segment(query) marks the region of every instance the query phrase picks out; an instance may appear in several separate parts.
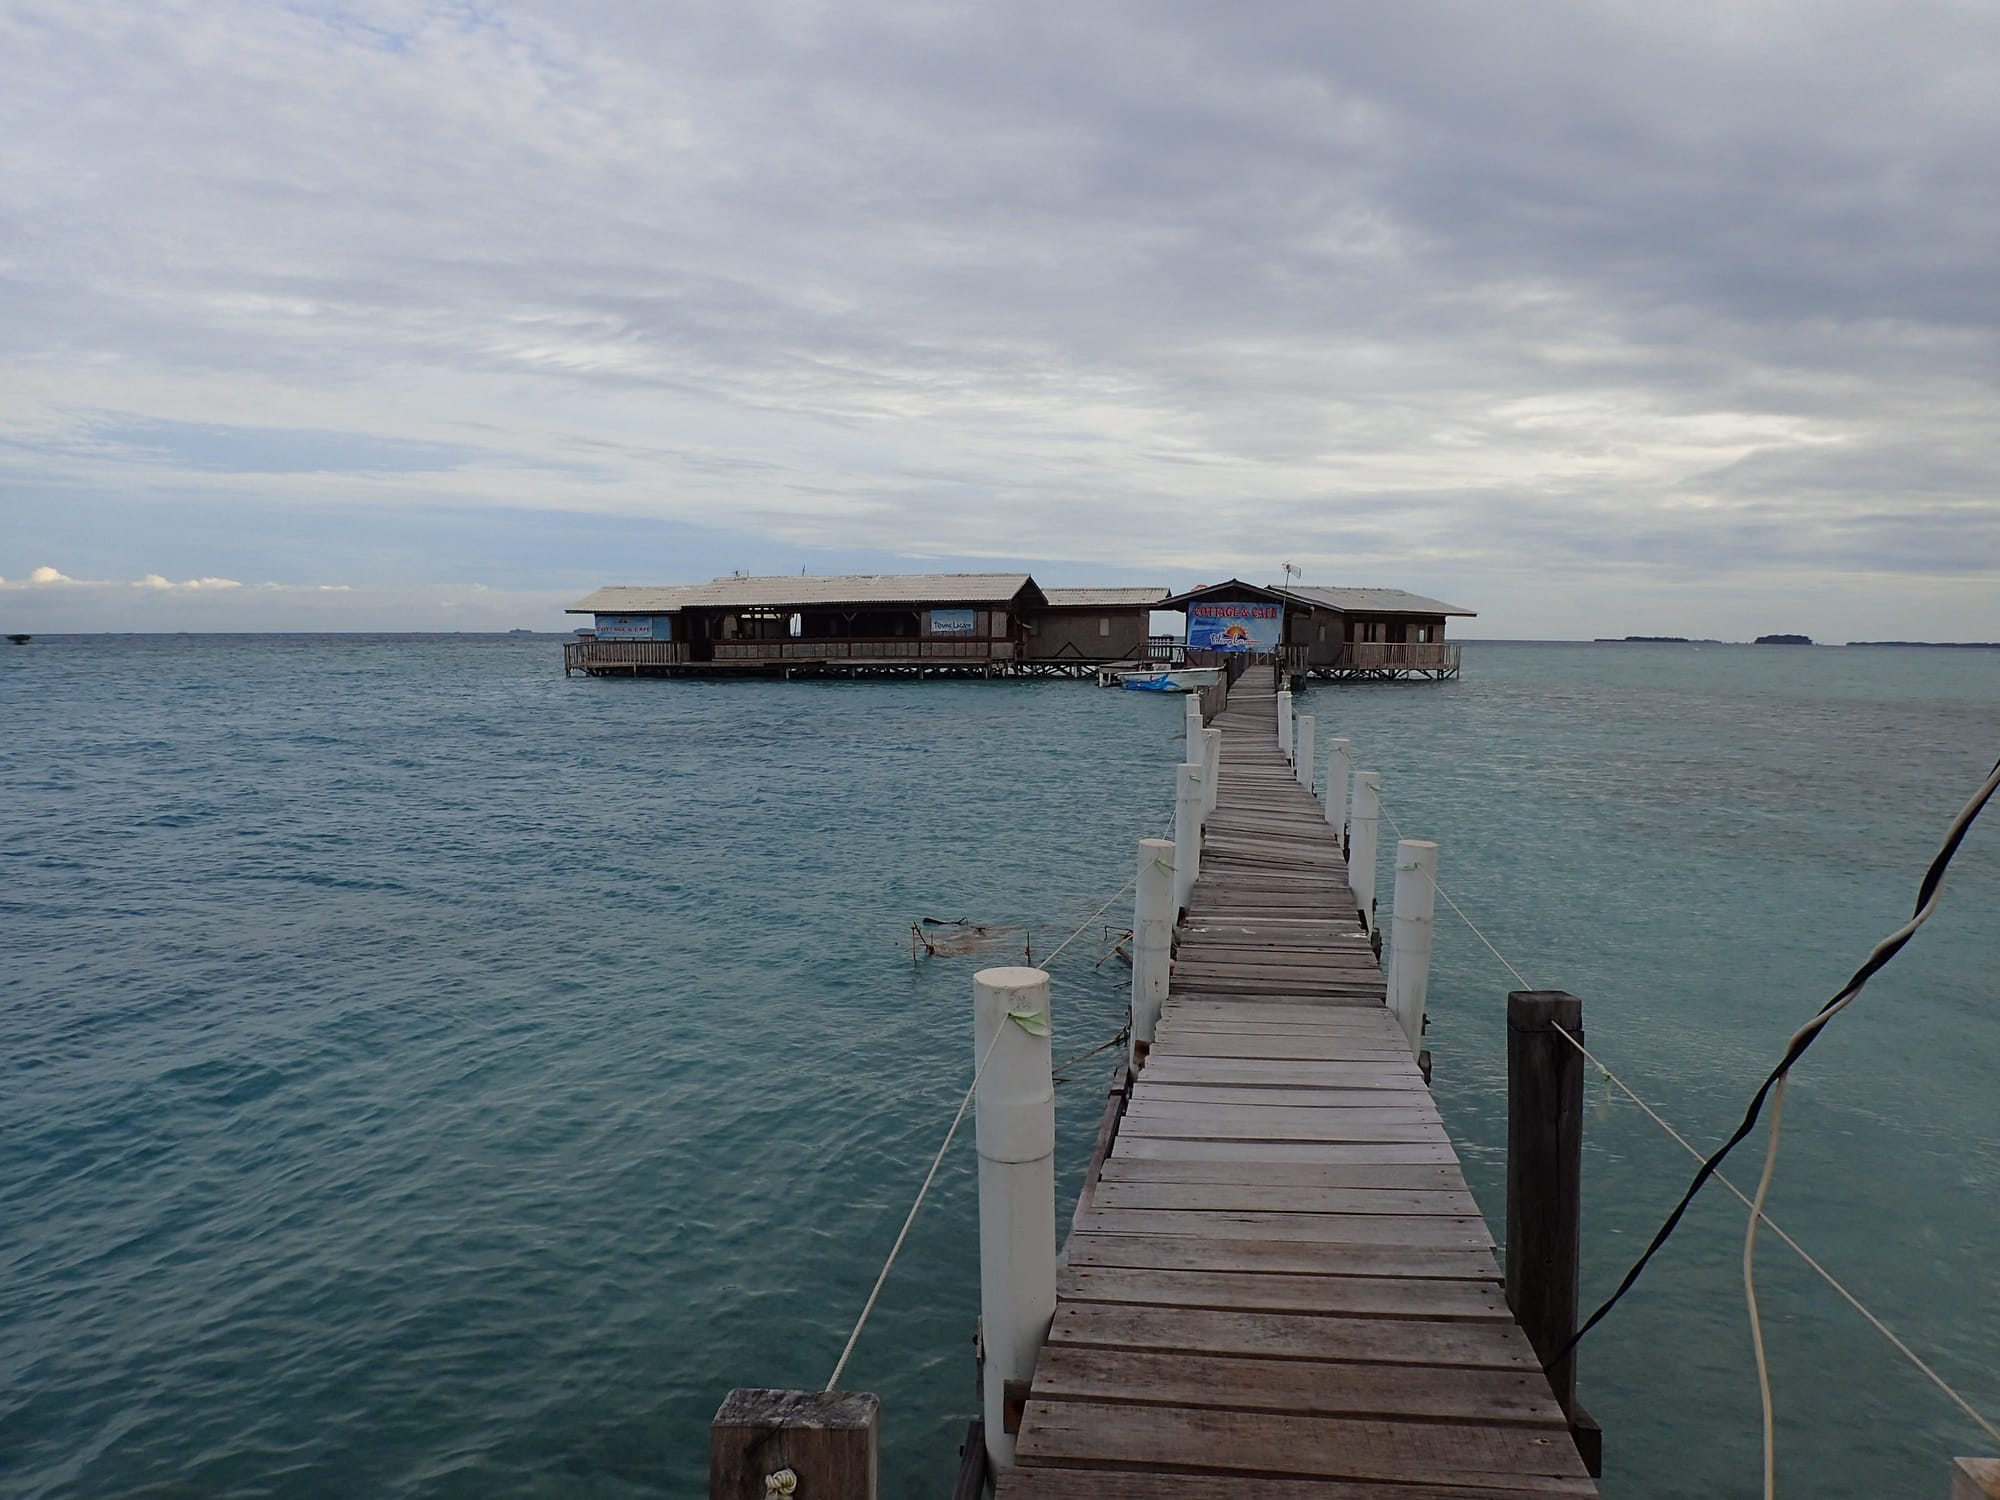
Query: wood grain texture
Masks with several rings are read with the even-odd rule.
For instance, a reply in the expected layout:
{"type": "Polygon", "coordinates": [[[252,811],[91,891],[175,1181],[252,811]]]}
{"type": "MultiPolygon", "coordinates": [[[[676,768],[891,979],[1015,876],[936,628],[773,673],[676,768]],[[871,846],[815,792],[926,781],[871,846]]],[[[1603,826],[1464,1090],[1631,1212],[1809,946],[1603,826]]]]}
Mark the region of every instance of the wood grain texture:
{"type": "Polygon", "coordinates": [[[1564,1416],[1508,1303],[1492,1241],[1402,1029],[1385,1007],[1385,983],[1349,888],[1338,840],[1277,750],[1272,690],[1250,673],[1237,683],[1216,721],[1223,730],[1222,776],[1153,1044],[1081,1197],[1058,1280],[1056,1313],[1023,1410],[1016,1468],[998,1477],[1001,1500],[1504,1500],[1595,1495],[1564,1416]]]}

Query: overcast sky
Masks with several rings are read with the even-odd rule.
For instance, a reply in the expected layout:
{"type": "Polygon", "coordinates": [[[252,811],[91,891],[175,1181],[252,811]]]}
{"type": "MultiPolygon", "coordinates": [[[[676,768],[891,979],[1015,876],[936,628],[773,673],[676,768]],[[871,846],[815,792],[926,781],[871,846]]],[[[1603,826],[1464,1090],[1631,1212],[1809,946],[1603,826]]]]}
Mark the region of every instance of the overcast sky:
{"type": "Polygon", "coordinates": [[[1480,610],[1465,635],[1755,634],[2000,640],[2000,8],[1989,4],[1272,4],[510,3],[0,3],[0,629],[562,628],[559,606],[602,582],[676,582],[728,572],[1029,568],[1045,583],[1272,580],[1289,559],[1309,583],[1401,586],[1480,610]]]}

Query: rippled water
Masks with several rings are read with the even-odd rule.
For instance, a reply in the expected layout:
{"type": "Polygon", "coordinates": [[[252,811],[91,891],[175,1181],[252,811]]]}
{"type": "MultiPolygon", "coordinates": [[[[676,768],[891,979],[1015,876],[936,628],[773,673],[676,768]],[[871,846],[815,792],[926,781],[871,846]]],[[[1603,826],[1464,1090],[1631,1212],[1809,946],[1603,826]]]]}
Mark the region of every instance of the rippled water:
{"type": "MultiPolygon", "coordinates": [[[[969,1073],[972,958],[910,959],[908,922],[923,915],[1019,921],[1045,954],[1127,876],[1132,840],[1163,825],[1180,744],[1180,702],[1068,684],[787,684],[563,680],[552,642],[464,638],[92,638],[0,652],[0,932],[0,1490],[27,1496],[659,1496],[703,1492],[707,1419],[730,1386],[823,1383],[969,1073]]],[[[1470,646],[1460,684],[1318,689],[1310,706],[1358,742],[1404,832],[1441,841],[1441,882],[1531,980],[1583,994],[1592,1048],[1697,1140],[1716,1139],[1791,1029],[1901,917],[1941,827],[2000,750],[2000,657],[1975,652],[1470,646]]],[[[1791,1094],[1774,1214],[1988,1412],[1998,1408],[2000,1064],[2000,823],[1967,843],[1942,915],[1812,1054],[1791,1094]]],[[[1611,1496],[1753,1493],[1758,1423],[1736,1264],[1742,1215],[1721,1198],[1699,1210],[1634,1296],[1584,1348],[1583,1398],[1604,1425],[1611,1496]]],[[[1945,1458],[1989,1445],[1784,1249],[1761,1260],[1788,1491],[1941,1494],[1945,1458]]],[[[884,1396],[887,1495],[941,1492],[973,1401],[970,1335],[977,1299],[969,1141],[956,1146],[844,1382],[884,1396]]],[[[1431,1002],[1438,1091],[1489,1219],[1502,1213],[1504,971],[1444,913],[1431,1002]]],[[[1585,1295],[1606,1291],[1678,1189],[1689,1163],[1634,1107],[1591,1084],[1585,1295]]],[[[1117,1029],[1125,972],[1100,958],[1100,922],[1055,963],[1059,1057],[1117,1029]]],[[[1102,1074],[1094,1060],[1058,1092],[1066,1194],[1090,1149],[1102,1074]]]]}

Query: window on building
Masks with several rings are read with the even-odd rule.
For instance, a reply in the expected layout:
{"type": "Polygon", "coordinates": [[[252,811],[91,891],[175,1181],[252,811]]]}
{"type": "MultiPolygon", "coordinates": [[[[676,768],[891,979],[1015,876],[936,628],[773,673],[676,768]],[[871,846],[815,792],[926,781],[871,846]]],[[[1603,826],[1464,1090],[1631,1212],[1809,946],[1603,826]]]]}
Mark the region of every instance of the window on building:
{"type": "Polygon", "coordinates": [[[1418,643],[1428,643],[1431,639],[1429,626],[1416,626],[1414,639],[1418,643]]]}
{"type": "Polygon", "coordinates": [[[1111,619],[1107,615],[1099,618],[1099,633],[1100,637],[1108,637],[1111,633],[1111,619]]]}

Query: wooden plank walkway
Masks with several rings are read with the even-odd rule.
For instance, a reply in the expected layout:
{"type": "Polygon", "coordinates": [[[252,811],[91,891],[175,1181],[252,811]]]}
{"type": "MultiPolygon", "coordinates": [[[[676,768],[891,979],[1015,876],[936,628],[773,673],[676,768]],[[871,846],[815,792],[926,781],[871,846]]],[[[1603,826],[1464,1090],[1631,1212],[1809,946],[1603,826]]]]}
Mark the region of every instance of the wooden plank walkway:
{"type": "Polygon", "coordinates": [[[1364,934],[1335,835],[1277,747],[1275,695],[1243,679],[1216,722],[1223,731],[1222,779],[1155,1043],[1066,1249],[1052,1331],[1039,1357],[1001,1500],[1382,1500],[1596,1495],[1538,1363],[1506,1305],[1491,1240],[1400,1027],[1385,1007],[1385,982],[1364,934]]]}

